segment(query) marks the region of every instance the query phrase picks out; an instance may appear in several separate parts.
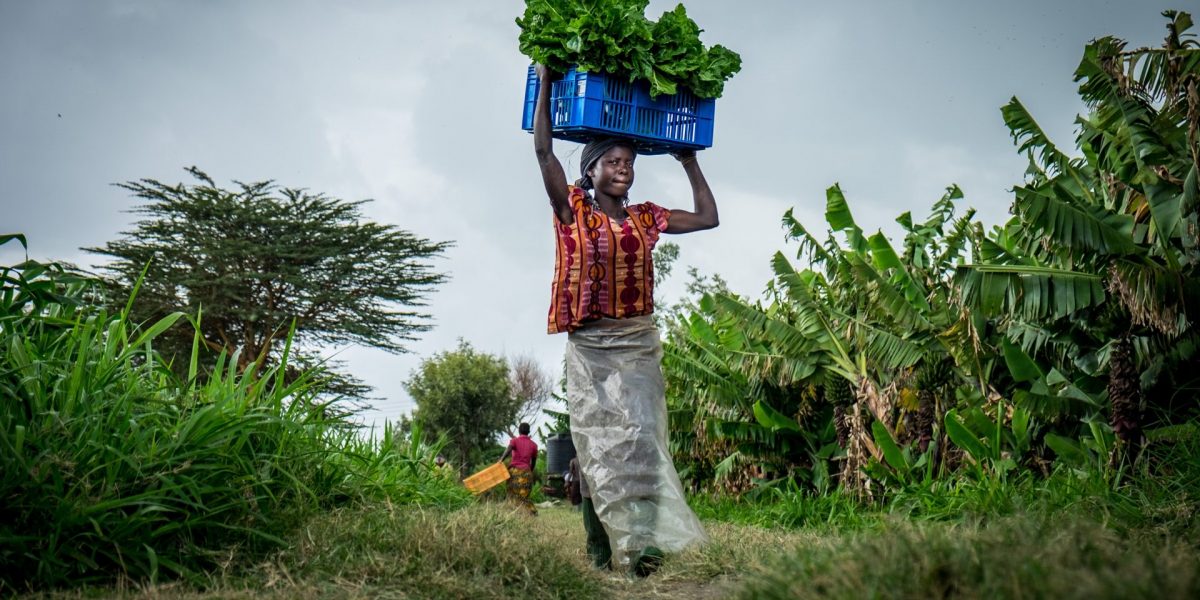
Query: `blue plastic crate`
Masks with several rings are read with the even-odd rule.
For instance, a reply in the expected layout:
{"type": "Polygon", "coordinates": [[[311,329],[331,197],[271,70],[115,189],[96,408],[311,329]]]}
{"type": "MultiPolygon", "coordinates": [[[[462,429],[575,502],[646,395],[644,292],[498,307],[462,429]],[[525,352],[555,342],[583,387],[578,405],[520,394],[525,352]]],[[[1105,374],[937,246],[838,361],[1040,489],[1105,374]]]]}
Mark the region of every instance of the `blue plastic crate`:
{"type": "MultiPolygon", "coordinates": [[[[681,150],[700,150],[712,146],[715,100],[701,99],[686,91],[651,99],[648,83],[640,81],[631,84],[621,78],[596,72],[577,72],[573,67],[558,81],[552,82],[551,107],[552,134],[554,138],[584,143],[599,135],[610,135],[631,138],[637,143],[639,154],[660,154],[681,150]]],[[[532,65],[528,72],[522,128],[532,132],[534,112],[540,83],[532,65]]]]}

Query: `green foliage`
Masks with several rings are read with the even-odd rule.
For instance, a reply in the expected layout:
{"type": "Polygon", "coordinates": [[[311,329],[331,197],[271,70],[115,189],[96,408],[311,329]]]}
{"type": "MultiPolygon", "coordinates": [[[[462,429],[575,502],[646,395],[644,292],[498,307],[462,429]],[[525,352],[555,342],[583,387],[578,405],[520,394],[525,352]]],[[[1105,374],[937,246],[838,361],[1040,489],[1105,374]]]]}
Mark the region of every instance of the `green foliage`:
{"type": "Polygon", "coordinates": [[[724,82],[741,69],[740,56],[718,44],[707,49],[699,39],[701,30],[687,14],[682,4],[664,13],[656,23],[643,16],[649,0],[609,0],[605,2],[582,0],[527,0],[524,15],[515,21],[521,30],[519,50],[534,61],[561,73],[574,66],[586,71],[597,71],[628,76],[630,80],[643,80],[649,83],[652,96],[677,93],[680,85],[702,98],[716,98],[722,94],[724,82]]]}
{"type": "MultiPolygon", "coordinates": [[[[418,435],[403,449],[387,428],[381,442],[365,441],[318,398],[311,372],[288,375],[291,336],[286,336],[279,363],[269,368],[237,370],[238,356],[219,355],[210,378],[198,380],[196,355],[191,356],[189,377],[180,379],[153,347],[159,336],[184,322],[180,312],[138,327],[125,312],[113,314],[90,303],[89,291],[99,286],[56,265],[28,262],[0,269],[0,396],[0,496],[5,499],[5,516],[0,521],[0,594],[28,587],[75,585],[124,577],[140,580],[183,576],[199,580],[232,547],[254,558],[278,546],[288,530],[313,512],[369,499],[432,506],[461,506],[469,499],[457,482],[433,475],[431,457],[418,435]]],[[[196,318],[192,330],[198,346],[200,328],[196,318]]]]}
{"type": "MultiPolygon", "coordinates": [[[[125,237],[89,251],[116,259],[105,268],[112,277],[113,298],[126,298],[141,273],[146,273],[129,315],[135,322],[156,321],[173,312],[196,314],[203,308],[201,347],[211,359],[221,352],[238,358],[238,368],[278,361],[289,326],[294,324],[297,343],[310,350],[319,345],[361,344],[399,353],[416,334],[428,330],[427,316],[418,311],[426,294],[446,279],[428,262],[451,245],[447,242],[432,242],[395,227],[365,221],[360,202],[348,202],[299,189],[276,187],[273,182],[237,183],[233,190],[218,187],[208,175],[193,167],[187,170],[198,183],[170,185],[149,179],[118,184],[146,203],[134,211],[143,217],[125,237]]],[[[189,332],[170,330],[155,346],[179,367],[190,353],[193,339],[189,332]]],[[[367,390],[344,375],[335,390],[361,397],[367,390]]],[[[293,347],[293,364],[329,366],[293,347]]]]}
{"type": "Polygon", "coordinates": [[[1078,438],[1062,436],[1048,433],[1044,439],[1045,444],[1055,453],[1057,462],[1066,466],[1098,472],[1103,472],[1108,462],[1115,443],[1115,437],[1111,427],[1103,421],[1093,418],[1085,420],[1086,429],[1078,438]]]}
{"type": "Polygon", "coordinates": [[[501,455],[492,453],[498,435],[514,423],[523,401],[512,393],[509,380],[509,369],[505,359],[476,351],[468,342],[460,340],[458,349],[439,353],[423,361],[404,385],[417,404],[414,417],[430,434],[447,436],[449,449],[455,454],[462,474],[466,475],[472,466],[495,461],[501,455]]]}
{"type": "Polygon", "coordinates": [[[1200,81],[1200,45],[1187,33],[1192,23],[1188,14],[1167,10],[1168,35],[1163,47],[1125,51],[1125,42],[1108,36],[1088,44],[1075,75],[1081,98],[1092,112],[1078,120],[1080,158],[1067,157],[1049,138],[1016,97],[1001,110],[1017,147],[1031,161],[1024,183],[1014,188],[1013,218],[981,242],[981,261],[960,266],[956,279],[961,288],[964,307],[976,314],[976,322],[999,334],[1005,360],[1015,381],[1011,396],[1015,403],[1045,417],[1072,416],[1078,420],[1045,438],[1052,449],[1073,463],[1097,461],[1084,446],[1099,439],[1092,431],[1107,413],[1121,453],[1141,447],[1144,428],[1177,423],[1193,417],[1200,406],[1195,390],[1178,384],[1193,379],[1197,365],[1195,308],[1200,300],[1200,249],[1195,240],[1200,149],[1195,126],[1200,104],[1193,90],[1200,81]],[[1112,362],[1114,340],[1128,340],[1135,352],[1125,373],[1112,362]]]}
{"type": "Polygon", "coordinates": [[[1195,510],[1200,504],[1200,438],[1191,426],[1166,432],[1146,450],[1146,468],[1115,481],[1106,476],[1103,464],[1056,468],[1045,478],[1025,470],[1004,478],[954,476],[905,484],[876,504],[865,505],[839,493],[814,498],[798,492],[779,502],[700,501],[697,511],[712,518],[770,526],[787,523],[834,535],[802,544],[795,552],[782,554],[754,569],[743,590],[744,597],[942,597],[951,586],[959,596],[1122,597],[1152,593],[1187,596],[1195,594],[1200,556],[1194,543],[1199,525],[1195,510]],[[806,582],[799,592],[791,582],[806,582]]]}
{"type": "Polygon", "coordinates": [[[1080,290],[1079,281],[1104,282],[1133,323],[1172,337],[1181,336],[1190,321],[1185,308],[1197,297],[1191,276],[1198,257],[1193,234],[1182,230],[1196,223],[1196,177],[1198,145],[1194,125],[1195,100],[1187,97],[1187,87],[1200,79],[1200,46],[1186,34],[1192,22],[1186,13],[1167,12],[1169,34],[1164,47],[1124,51],[1125,42],[1107,36],[1089,44],[1075,75],[1082,99],[1094,112],[1079,121],[1081,158],[1069,159],[1049,139],[1016,97],[1002,111],[1020,151],[1028,156],[1031,164],[1025,184],[1015,187],[1014,220],[996,233],[995,245],[1007,248],[1006,273],[1021,276],[982,285],[982,275],[997,265],[964,265],[959,275],[967,289],[980,291],[967,302],[990,313],[1063,316],[1107,300],[1097,283],[1080,290]],[[1036,292],[1029,286],[1065,287],[1059,299],[1036,292]],[[1004,295],[1015,302],[1007,305],[997,299],[1004,295]],[[1176,283],[1159,289],[1165,278],[1176,283]]]}
{"type": "MultiPolygon", "coordinates": [[[[944,365],[946,385],[973,379],[972,372],[983,368],[977,347],[968,341],[961,311],[953,305],[952,267],[964,254],[971,237],[962,232],[972,213],[955,220],[953,202],[963,196],[957,187],[950,187],[924,223],[915,223],[907,213],[897,220],[908,230],[901,253],[881,234],[865,236],[857,225],[839,185],[828,189],[826,215],[831,232],[828,242],[822,244],[788,213],[783,223],[813,267],[798,271],[781,252],[772,261],[777,278],[769,285],[772,304],[748,303],[728,293],[709,294],[669,338],[665,363],[669,381],[686,381],[677,388],[683,397],[675,404],[692,406],[692,429],[718,438],[730,431],[744,431],[754,445],[741,437],[730,438],[742,455],[767,464],[783,464],[775,471],[824,484],[830,456],[823,448],[833,441],[835,405],[819,391],[836,382],[863,395],[863,408],[894,437],[897,419],[892,410],[901,395],[912,396],[911,373],[919,364],[944,365]],[[845,236],[844,246],[835,240],[832,231],[845,236]]],[[[848,474],[867,464],[863,456],[847,457],[848,474]]],[[[860,428],[848,436],[869,441],[873,434],[860,428]]],[[[933,454],[921,461],[922,470],[933,468],[933,454]]],[[[883,455],[877,463],[887,472],[883,455]]],[[[719,439],[709,445],[721,449],[719,439]]],[[[905,465],[904,477],[914,465],[905,465]]]]}
{"type": "Polygon", "coordinates": [[[690,504],[698,516],[704,521],[720,521],[761,527],[767,529],[803,529],[820,532],[835,531],[851,531],[873,526],[878,517],[865,510],[855,497],[837,492],[822,494],[814,494],[793,483],[763,488],[758,494],[733,497],[726,495],[711,495],[692,497],[690,504]]]}
{"type": "Polygon", "coordinates": [[[915,445],[900,446],[882,422],[874,421],[872,425],[872,435],[876,445],[883,454],[884,461],[871,460],[864,468],[874,479],[902,487],[917,481],[929,482],[933,479],[935,462],[934,458],[937,454],[938,445],[935,440],[924,452],[920,452],[915,445]]]}
{"type": "Polygon", "coordinates": [[[667,241],[660,241],[654,248],[652,259],[654,270],[654,280],[657,286],[661,286],[671,274],[674,265],[679,256],[680,249],[677,243],[667,241]]]}
{"type": "Polygon", "coordinates": [[[987,232],[972,213],[954,214],[963,192],[952,185],[921,223],[905,212],[896,219],[905,232],[901,243],[861,230],[839,185],[827,189],[824,241],[786,212],[782,221],[806,266],[796,267],[783,252],[776,254],[767,300],[752,303],[727,293],[711,293],[678,318],[669,333],[665,367],[674,397],[672,428],[692,449],[681,458],[698,462],[696,446],[707,449],[706,461],[727,471],[775,465],[777,474],[816,483],[821,434],[832,426],[842,447],[840,483],[867,496],[874,482],[884,482],[891,493],[965,466],[977,479],[1005,477],[1025,466],[1043,468],[1056,453],[1065,464],[1111,469],[1122,462],[1116,454],[1145,445],[1143,431],[1187,422],[1200,412],[1196,383],[1200,341],[1193,309],[1200,304],[1200,247],[1194,235],[1200,224],[1200,141],[1195,124],[1200,111],[1200,45],[1189,33],[1190,16],[1168,10],[1168,35],[1163,47],[1125,51],[1123,42],[1110,37],[1089,43],[1075,76],[1090,114],[1079,119],[1078,158],[1056,145],[1015,97],[1001,111],[1019,151],[1030,159],[1024,183],[1015,187],[1011,220],[987,232]],[[849,386],[855,396],[847,402],[812,394],[816,405],[805,405],[805,390],[828,388],[833,382],[849,386]],[[1132,349],[1127,369],[1113,369],[1114,339],[1132,349]]]}
{"type": "Polygon", "coordinates": [[[570,416],[568,412],[549,409],[543,409],[542,413],[549,420],[538,427],[538,436],[544,445],[548,438],[561,432],[570,432],[570,416]]]}
{"type": "MultiPolygon", "coordinates": [[[[967,452],[973,461],[977,464],[994,457],[975,432],[971,431],[963,422],[955,410],[951,409],[946,415],[945,422],[948,438],[957,446],[967,452]]],[[[984,432],[985,437],[990,432],[984,432]]]]}
{"type": "MultiPolygon", "coordinates": [[[[1180,539],[1194,539],[1200,527],[1195,510],[1200,504],[1200,431],[1194,423],[1155,435],[1159,439],[1147,448],[1145,466],[1113,478],[1103,461],[1075,462],[1064,459],[1066,452],[1046,476],[1027,470],[1013,470],[1003,477],[979,477],[964,471],[941,477],[888,478],[888,493],[865,503],[855,496],[838,491],[818,495],[792,481],[775,483],[736,498],[701,496],[693,498],[692,507],[704,518],[769,527],[801,528],[818,531],[841,531],[885,528],[897,518],[966,523],[1019,515],[1051,519],[1085,515],[1119,533],[1150,532],[1180,539]]],[[[1094,439],[1089,436],[1082,445],[1094,457],[1106,457],[1106,448],[1111,449],[1114,438],[1101,421],[1096,423],[1094,439]]],[[[1077,445],[1075,440],[1053,436],[1077,445]]]]}

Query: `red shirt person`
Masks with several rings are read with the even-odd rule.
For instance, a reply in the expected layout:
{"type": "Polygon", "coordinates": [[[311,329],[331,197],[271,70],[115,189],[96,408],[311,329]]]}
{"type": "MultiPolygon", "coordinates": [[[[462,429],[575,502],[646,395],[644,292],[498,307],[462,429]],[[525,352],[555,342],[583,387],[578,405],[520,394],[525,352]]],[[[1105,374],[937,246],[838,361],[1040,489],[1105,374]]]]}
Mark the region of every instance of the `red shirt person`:
{"type": "Polygon", "coordinates": [[[528,437],[530,427],[528,423],[520,423],[519,428],[519,435],[511,440],[500,460],[502,462],[511,457],[508,467],[510,472],[508,483],[509,498],[523,507],[532,514],[538,514],[529,498],[534,478],[533,472],[536,465],[538,445],[528,437]]]}
{"type": "Polygon", "coordinates": [[[508,447],[508,452],[511,456],[511,460],[509,464],[509,468],[520,468],[533,471],[536,463],[538,448],[537,444],[526,435],[520,435],[511,440],[508,447]]]}

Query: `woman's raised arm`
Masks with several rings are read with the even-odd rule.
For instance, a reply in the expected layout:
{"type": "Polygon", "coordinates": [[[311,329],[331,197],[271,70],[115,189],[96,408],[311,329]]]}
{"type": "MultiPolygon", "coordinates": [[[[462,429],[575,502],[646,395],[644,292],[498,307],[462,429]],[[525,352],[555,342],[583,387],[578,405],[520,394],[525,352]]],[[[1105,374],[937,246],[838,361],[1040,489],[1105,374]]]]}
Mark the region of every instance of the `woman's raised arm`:
{"type": "Polygon", "coordinates": [[[569,203],[566,176],[561,164],[553,152],[552,145],[550,110],[550,92],[553,79],[552,74],[544,65],[536,65],[535,69],[539,80],[539,88],[535,108],[533,124],[535,152],[539,165],[546,191],[553,209],[559,221],[565,224],[573,224],[573,216],[569,203]]]}
{"type": "Polygon", "coordinates": [[[719,224],[717,209],[714,196],[700,168],[694,151],[686,151],[671,154],[680,161],[688,177],[692,189],[694,207],[694,211],[672,210],[665,233],[678,234],[714,228],[719,224]]]}

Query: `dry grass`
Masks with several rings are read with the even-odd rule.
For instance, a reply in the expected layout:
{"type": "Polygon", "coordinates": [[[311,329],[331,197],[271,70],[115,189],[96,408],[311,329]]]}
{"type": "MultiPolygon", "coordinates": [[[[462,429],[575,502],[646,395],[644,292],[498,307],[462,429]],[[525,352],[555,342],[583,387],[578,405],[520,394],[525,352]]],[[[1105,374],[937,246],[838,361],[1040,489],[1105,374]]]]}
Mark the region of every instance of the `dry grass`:
{"type": "Polygon", "coordinates": [[[1060,598],[1100,599],[1151,598],[1158,600],[1200,597],[1200,554],[1192,541],[1176,538],[1130,540],[1094,521],[1021,515],[980,524],[896,520],[879,529],[829,537],[801,550],[781,554],[755,567],[737,597],[748,599],[869,598],[1060,598]]]}
{"type": "MultiPolygon", "coordinates": [[[[591,571],[592,576],[601,581],[606,597],[622,599],[649,598],[705,600],[730,597],[741,584],[740,578],[750,564],[758,564],[783,552],[788,552],[811,543],[818,537],[814,534],[794,531],[772,530],[751,526],[712,522],[704,524],[711,541],[705,545],[668,558],[657,573],[647,579],[635,580],[616,573],[591,571]]],[[[588,563],[585,551],[585,538],[580,514],[570,508],[560,507],[543,510],[535,526],[536,534],[562,548],[582,568],[587,568],[588,563]]]]}
{"type": "Polygon", "coordinates": [[[759,526],[706,522],[711,543],[668,558],[659,572],[643,581],[589,568],[580,513],[565,506],[543,508],[539,517],[529,517],[505,504],[481,503],[456,512],[377,508],[369,510],[341,511],[315,519],[277,557],[236,574],[216,575],[212,586],[202,591],[179,584],[75,591],[61,598],[106,597],[140,599],[293,598],[581,598],[651,599],[928,597],[1105,598],[1200,598],[1200,554],[1192,543],[1177,537],[1127,538],[1094,522],[1019,515],[987,522],[925,522],[890,518],[871,528],[848,531],[766,529],[759,526]]]}
{"type": "Polygon", "coordinates": [[[214,575],[211,585],[201,589],[179,584],[140,587],[124,586],[34,596],[48,598],[78,598],[101,597],[140,599],[293,598],[603,598],[601,579],[588,572],[581,556],[551,535],[553,528],[502,505],[483,503],[459,511],[427,510],[382,505],[368,509],[341,510],[315,518],[289,540],[289,547],[269,560],[240,569],[233,565],[226,573],[214,575]]]}
{"type": "Polygon", "coordinates": [[[585,551],[585,538],[580,513],[566,506],[542,508],[539,517],[529,517],[502,504],[483,503],[455,512],[376,509],[365,511],[340,511],[316,519],[294,538],[292,547],[272,559],[235,574],[215,575],[212,586],[203,590],[177,583],[152,586],[131,585],[29,596],[33,598],[97,598],[202,600],[256,598],[517,598],[674,598],[694,600],[725,598],[736,592],[748,564],[759,564],[775,555],[812,543],[817,536],[798,532],[772,531],[753,526],[708,523],[711,544],[668,558],[661,570],[649,579],[634,580],[612,572],[591,570],[585,551]]]}

